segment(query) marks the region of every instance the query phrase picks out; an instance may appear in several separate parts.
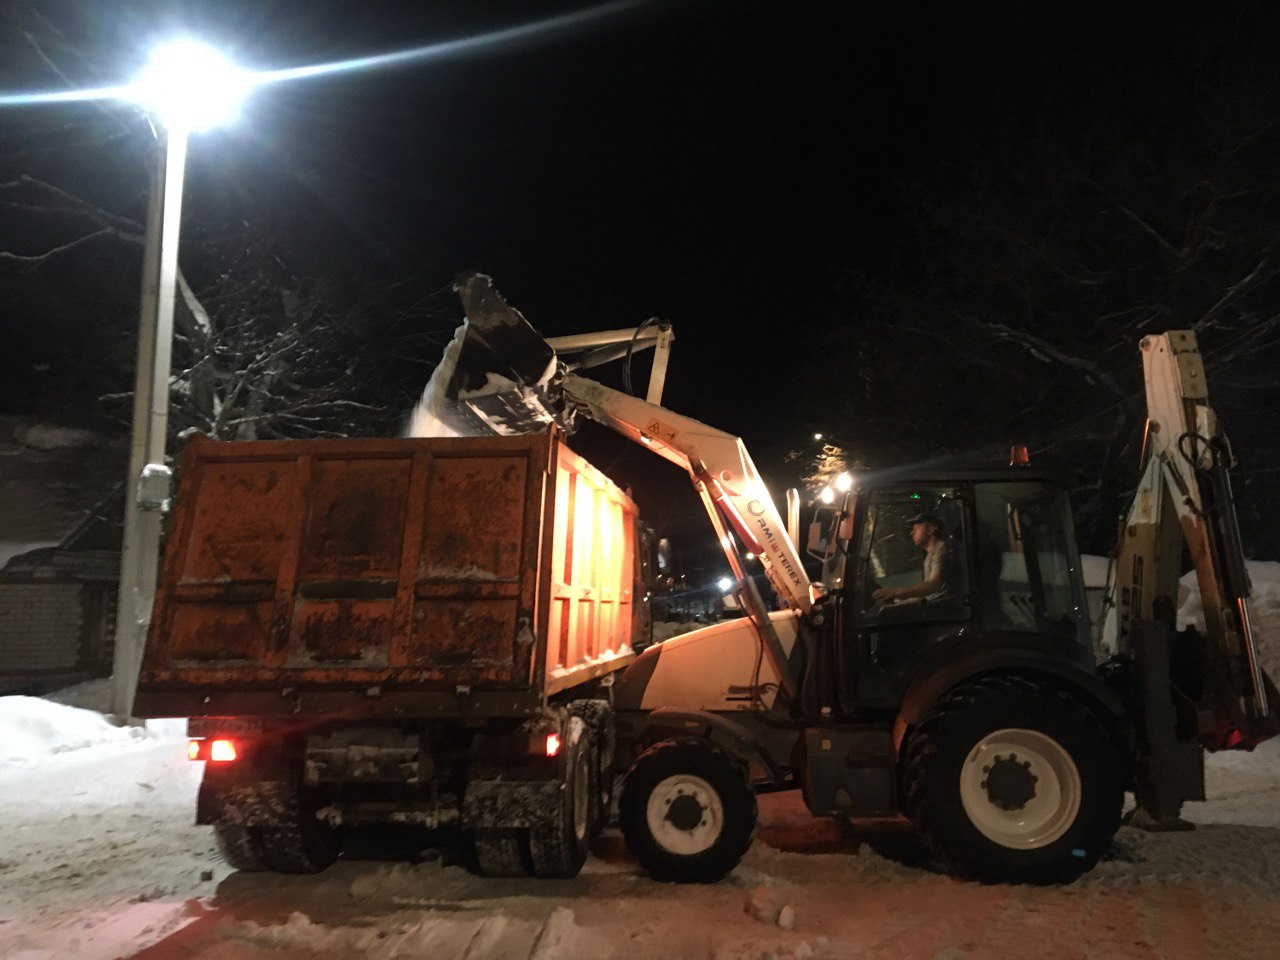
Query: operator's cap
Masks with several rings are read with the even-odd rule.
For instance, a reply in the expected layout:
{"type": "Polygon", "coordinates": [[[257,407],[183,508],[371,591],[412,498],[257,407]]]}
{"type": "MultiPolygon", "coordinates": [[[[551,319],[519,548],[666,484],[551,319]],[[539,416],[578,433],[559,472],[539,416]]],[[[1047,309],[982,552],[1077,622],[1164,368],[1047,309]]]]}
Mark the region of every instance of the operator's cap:
{"type": "Polygon", "coordinates": [[[931,511],[921,511],[907,520],[908,526],[913,526],[918,523],[927,523],[933,525],[938,531],[945,531],[945,525],[939,516],[935,513],[931,511]]]}

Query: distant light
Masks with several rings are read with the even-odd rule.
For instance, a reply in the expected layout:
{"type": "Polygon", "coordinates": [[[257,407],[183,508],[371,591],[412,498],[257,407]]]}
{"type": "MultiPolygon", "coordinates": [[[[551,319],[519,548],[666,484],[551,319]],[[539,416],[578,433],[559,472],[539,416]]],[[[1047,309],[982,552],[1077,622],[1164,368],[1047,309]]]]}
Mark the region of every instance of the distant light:
{"type": "Polygon", "coordinates": [[[546,735],[545,750],[546,756],[550,758],[558,755],[561,747],[561,741],[558,733],[550,733],[546,735]]]}
{"type": "Polygon", "coordinates": [[[851,490],[853,486],[853,478],[851,474],[847,472],[842,472],[835,478],[835,489],[843,493],[851,490]]]}
{"type": "Polygon", "coordinates": [[[252,73],[237,66],[210,45],[187,37],[164,43],[156,48],[142,73],[129,88],[132,99],[171,129],[199,131],[230,122],[238,116],[241,105],[256,83],[252,73]]]}
{"type": "Polygon", "coordinates": [[[222,739],[217,739],[212,741],[210,748],[210,760],[217,762],[230,762],[235,760],[237,756],[237,752],[233,741],[222,739]]]}
{"type": "Polygon", "coordinates": [[[824,486],[819,495],[820,501],[824,504],[833,504],[835,499],[835,494],[830,486],[824,486]]]}
{"type": "Polygon", "coordinates": [[[722,577],[717,580],[717,586],[722,593],[727,593],[734,586],[734,580],[728,577],[722,577]]]}
{"type": "Polygon", "coordinates": [[[814,441],[819,441],[823,440],[824,436],[821,432],[816,432],[813,436],[814,441]]]}
{"type": "Polygon", "coordinates": [[[756,559],[756,555],[752,552],[748,552],[744,555],[746,560],[751,561],[756,559]]]}

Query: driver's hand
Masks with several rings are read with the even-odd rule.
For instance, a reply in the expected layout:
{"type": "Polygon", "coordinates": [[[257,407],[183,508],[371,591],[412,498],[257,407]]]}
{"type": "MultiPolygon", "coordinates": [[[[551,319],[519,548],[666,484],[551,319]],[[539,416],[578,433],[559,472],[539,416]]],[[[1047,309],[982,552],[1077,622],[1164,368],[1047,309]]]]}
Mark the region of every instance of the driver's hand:
{"type": "Polygon", "coordinates": [[[878,600],[884,600],[893,598],[894,594],[891,587],[879,587],[873,591],[872,598],[878,600]]]}

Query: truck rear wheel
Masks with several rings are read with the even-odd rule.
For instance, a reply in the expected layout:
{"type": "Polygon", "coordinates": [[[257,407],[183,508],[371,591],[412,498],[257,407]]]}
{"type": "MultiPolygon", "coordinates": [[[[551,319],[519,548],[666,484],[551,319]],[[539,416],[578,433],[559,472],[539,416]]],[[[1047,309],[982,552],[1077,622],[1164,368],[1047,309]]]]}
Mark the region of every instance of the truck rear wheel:
{"type": "Polygon", "coordinates": [[[253,780],[228,785],[223,800],[226,807],[215,823],[215,832],[220,846],[229,863],[243,870],[269,870],[282,873],[316,873],[328,867],[340,854],[340,839],[336,828],[316,817],[317,805],[297,783],[280,780],[253,780]]]}
{"type": "Polygon", "coordinates": [[[666,740],[651,747],[636,759],[624,780],[620,804],[620,824],[630,852],[655,879],[674,882],[716,882],[737,866],[751,844],[757,821],[756,797],[742,766],[718,748],[702,741],[666,740]]]}
{"type": "Polygon", "coordinates": [[[570,716],[564,726],[562,757],[562,787],[559,800],[549,817],[527,829],[532,875],[543,878],[572,878],[579,873],[587,857],[592,827],[593,807],[591,766],[594,752],[590,730],[580,717],[570,716]]]}
{"type": "Polygon", "coordinates": [[[528,843],[525,830],[518,828],[490,828],[479,828],[475,835],[476,864],[479,874],[489,877],[524,877],[530,874],[527,851],[528,843]]]}
{"type": "Polygon", "coordinates": [[[218,848],[224,860],[235,869],[244,872],[260,872],[268,869],[267,861],[259,838],[254,828],[247,825],[219,821],[214,824],[214,832],[218,848]]]}
{"type": "Polygon", "coordinates": [[[1066,883],[1091,869],[1110,847],[1119,825],[1123,798],[1122,762],[1107,732],[1091,710],[1052,686],[1012,676],[977,679],[945,695],[913,730],[903,754],[902,769],[906,811],[926,843],[959,873],[987,882],[1066,883]]]}
{"type": "Polygon", "coordinates": [[[612,812],[614,780],[614,763],[616,738],[611,705],[605,700],[581,700],[570,704],[568,709],[571,716],[581,717],[590,730],[592,739],[591,778],[590,790],[592,813],[591,833],[593,837],[606,827],[612,812]]]}

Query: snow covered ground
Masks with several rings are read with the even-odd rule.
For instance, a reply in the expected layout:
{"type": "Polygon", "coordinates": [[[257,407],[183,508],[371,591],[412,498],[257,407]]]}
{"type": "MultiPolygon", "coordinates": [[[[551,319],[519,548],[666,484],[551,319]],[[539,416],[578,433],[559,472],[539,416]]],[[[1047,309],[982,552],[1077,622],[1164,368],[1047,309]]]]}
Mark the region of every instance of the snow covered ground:
{"type": "MultiPolygon", "coordinates": [[[[705,960],[962,960],[1143,958],[1253,960],[1274,956],[1280,939],[1280,741],[1253,752],[1209,758],[1207,803],[1189,805],[1185,814],[1199,826],[1193,833],[1149,834],[1122,828],[1111,856],[1077,883],[1060,888],[987,887],[955,880],[913,863],[910,836],[901,832],[853,833],[809,816],[795,793],[763,797],[757,842],[738,869],[719,885],[692,887],[657,884],[640,873],[616,833],[605,834],[581,877],[568,881],[482,879],[456,866],[416,856],[422,843],[406,834],[367,839],[331,868],[314,878],[234,873],[218,857],[210,828],[192,826],[199,765],[185,760],[181,725],[167,721],[144,728],[117,727],[89,708],[102,706],[105,686],[99,682],[51,699],[0,698],[0,959],[19,960],[142,958],[149,960],[305,960],[354,957],[391,958],[705,960]]],[[[1280,635],[1280,565],[1254,565],[1260,634],[1280,635]]],[[[1197,601],[1191,591],[1182,608],[1191,617],[1197,601]]]]}

